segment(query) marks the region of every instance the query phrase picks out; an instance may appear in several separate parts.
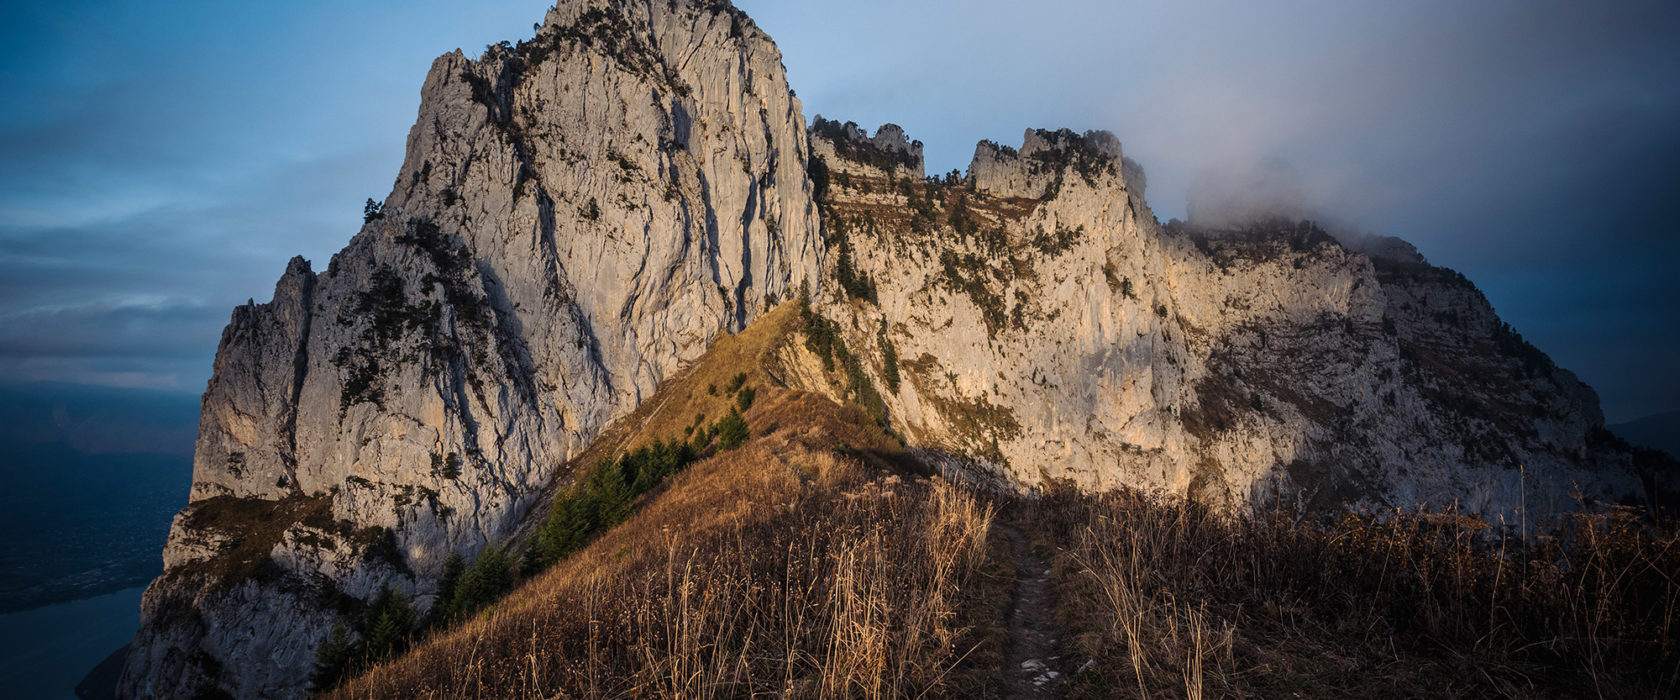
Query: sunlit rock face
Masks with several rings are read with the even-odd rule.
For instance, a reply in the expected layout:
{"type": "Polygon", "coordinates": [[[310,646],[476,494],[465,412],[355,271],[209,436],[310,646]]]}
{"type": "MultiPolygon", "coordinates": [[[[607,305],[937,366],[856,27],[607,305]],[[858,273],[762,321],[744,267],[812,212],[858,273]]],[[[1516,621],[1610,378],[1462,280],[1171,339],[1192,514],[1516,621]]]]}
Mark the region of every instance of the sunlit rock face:
{"type": "Polygon", "coordinates": [[[882,407],[912,443],[972,474],[985,471],[1020,489],[1061,478],[1094,490],[1126,485],[1187,494],[1220,507],[1282,506],[1303,508],[1453,506],[1491,518],[1517,518],[1579,507],[1577,496],[1606,503],[1644,496],[1631,453],[1604,435],[1596,395],[1504,325],[1474,286],[1455,272],[1429,265],[1403,240],[1365,236],[1333,237],[1311,224],[1279,219],[1236,219],[1233,206],[1208,209],[1223,226],[1158,224],[1142,195],[1142,171],[1107,132],[1028,131],[1019,149],[983,141],[965,180],[928,180],[814,132],[813,146],[833,256],[862,285],[825,287],[824,311],[841,320],[848,344],[879,379],[882,407]],[[890,357],[896,357],[897,387],[886,380],[890,357]]]}
{"type": "Polygon", "coordinates": [[[723,2],[626,3],[562,1],[527,43],[494,47],[475,60],[455,51],[434,61],[396,183],[380,211],[322,271],[294,259],[269,303],[240,307],[224,335],[203,407],[191,503],[177,520],[165,556],[171,566],[146,594],[145,622],[121,686],[126,697],[188,697],[204,686],[222,686],[240,697],[304,696],[315,647],[329,632],[339,610],[354,608],[388,585],[425,596],[448,551],[470,554],[505,537],[564,462],[720,334],[741,329],[771,304],[817,282],[824,250],[805,168],[808,145],[801,107],[788,88],[778,49],[749,19],[723,2]],[[265,564],[238,583],[229,582],[218,542],[253,537],[246,529],[262,530],[265,564]],[[255,498],[269,510],[233,507],[255,498]]]}

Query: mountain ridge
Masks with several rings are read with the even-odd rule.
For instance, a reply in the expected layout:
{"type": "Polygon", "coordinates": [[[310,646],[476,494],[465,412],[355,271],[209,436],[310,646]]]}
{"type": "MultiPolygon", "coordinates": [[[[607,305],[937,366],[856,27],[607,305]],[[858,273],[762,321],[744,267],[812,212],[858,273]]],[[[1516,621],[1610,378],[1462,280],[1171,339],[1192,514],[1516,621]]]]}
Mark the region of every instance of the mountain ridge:
{"type": "Polygon", "coordinates": [[[1582,507],[1573,490],[1601,503],[1640,498],[1645,489],[1634,455],[1604,438],[1595,394],[1503,326],[1473,284],[1390,241],[1355,251],[1310,223],[1270,221],[1233,231],[1156,220],[1144,197],[1145,173],[1111,133],[1027,130],[1019,148],[982,141],[967,173],[927,179],[919,145],[891,124],[874,133],[819,117],[808,128],[773,41],[728,2],[565,0],[550,10],[532,40],[494,45],[474,60],[456,50],[433,62],[394,189],[323,272],[294,258],[268,303],[238,307],[221,341],[201,417],[190,505],[177,517],[121,685],[124,697],[177,696],[211,688],[243,697],[300,697],[317,650],[335,626],[391,588],[429,606],[452,551],[469,555],[524,537],[596,442],[708,351],[795,297],[810,304],[821,341],[777,381],[854,405],[905,441],[908,453],[952,478],[1026,491],[1064,480],[1094,491],[1124,486],[1176,492],[1231,512],[1262,505],[1389,508],[1456,501],[1469,514],[1554,513],[1582,507]]]}

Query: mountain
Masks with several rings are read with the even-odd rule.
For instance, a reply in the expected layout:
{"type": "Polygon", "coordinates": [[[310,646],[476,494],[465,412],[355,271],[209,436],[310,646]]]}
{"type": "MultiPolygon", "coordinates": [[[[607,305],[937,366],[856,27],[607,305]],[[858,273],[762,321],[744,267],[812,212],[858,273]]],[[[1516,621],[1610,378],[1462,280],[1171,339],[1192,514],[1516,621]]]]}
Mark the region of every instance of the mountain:
{"type": "Polygon", "coordinates": [[[121,684],[127,696],[180,696],[217,684],[241,696],[295,693],[334,622],[339,600],[369,600],[387,583],[414,593],[429,588],[450,549],[472,553],[504,538],[565,461],[720,334],[741,329],[771,301],[818,282],[823,250],[807,178],[804,122],[773,42],[727,3],[566,3],[552,9],[535,38],[470,59],[458,52],[436,59],[428,75],[401,173],[381,209],[319,275],[302,258],[291,261],[270,303],[237,308],[222,340],[203,405],[190,504],[179,516],[165,552],[166,572],[146,593],[141,630],[121,684]]]}
{"type": "Polygon", "coordinates": [[[1635,445],[1663,451],[1671,455],[1680,455],[1680,412],[1666,412],[1607,427],[1611,432],[1635,445]]]}
{"type": "Polygon", "coordinates": [[[840,282],[822,307],[875,369],[903,377],[881,395],[882,406],[914,443],[941,460],[980,456],[981,469],[1011,483],[1032,485],[1046,478],[1069,479],[1094,491],[1125,485],[1189,493],[1222,506],[1303,505],[1311,508],[1449,506],[1493,518],[1574,510],[1576,492],[1598,502],[1641,502],[1640,464],[1604,430],[1596,394],[1501,322],[1484,296],[1459,273],[1430,265],[1410,246],[1392,239],[1340,241],[1310,222],[1266,218],[1238,226],[1156,221],[1144,197],[1145,176],[1110,133],[1028,130],[1019,148],[981,143],[966,177],[925,179],[916,146],[890,125],[875,135],[818,118],[812,132],[819,196],[840,282]]]}
{"type": "Polygon", "coordinates": [[[101,387],[41,382],[0,384],[0,443],[13,450],[20,446],[57,444],[84,454],[152,454],[191,457],[199,399],[184,392],[101,387]]]}
{"type": "MultiPolygon", "coordinates": [[[[807,343],[771,345],[792,354],[750,371],[757,385],[827,397],[823,409],[775,400],[786,411],[846,411],[845,453],[872,430],[893,430],[895,448],[873,436],[868,460],[1004,490],[1039,490],[1054,481],[1091,492],[1121,486],[1167,490],[1226,513],[1271,504],[1316,509],[1458,504],[1466,514],[1550,513],[1594,503],[1641,502],[1660,476],[1604,432],[1594,393],[1515,334],[1462,275],[1429,265],[1404,243],[1343,243],[1309,223],[1271,220],[1236,227],[1156,221],[1144,197],[1145,174],[1107,133],[1030,130],[1019,148],[982,142],[968,173],[925,180],[919,145],[890,125],[874,134],[819,118],[808,128],[772,40],[726,1],[566,0],[550,11],[532,39],[434,61],[394,188],[323,272],[300,258],[290,262],[270,301],[233,310],[202,405],[190,503],[176,518],[120,686],[125,698],[224,692],[239,697],[301,697],[333,629],[406,597],[431,608],[456,553],[471,561],[512,544],[551,559],[569,549],[538,533],[569,484],[585,483],[596,460],[635,443],[612,431],[651,431],[637,416],[666,415],[662,387],[796,297],[807,343]]],[[[729,401],[688,391],[666,431],[696,430],[729,401]]],[[[776,418],[742,405],[755,432],[776,418]]]]}
{"type": "Polygon", "coordinates": [[[1680,532],[1625,509],[1566,520],[1532,548],[1521,546],[1525,530],[1439,512],[1309,518],[1281,509],[1233,519],[1193,499],[1126,488],[1098,494],[1053,480],[1032,497],[968,487],[955,471],[938,474],[869,410],[870,381],[832,321],[798,301],[785,303],[672,376],[640,408],[613,423],[569,468],[579,475],[530,520],[536,552],[565,540],[563,555],[538,562],[491,550],[439,587],[453,592],[421,621],[398,605],[346,621],[365,630],[365,645],[326,658],[344,673],[325,698],[538,697],[1108,697],[1197,695],[1227,697],[1582,697],[1604,688],[1624,697],[1672,697],[1675,633],[1671,573],[1680,563],[1680,532]],[[728,440],[721,426],[739,415],[744,429],[728,440]],[[467,594],[499,578],[495,595],[467,594]]]}

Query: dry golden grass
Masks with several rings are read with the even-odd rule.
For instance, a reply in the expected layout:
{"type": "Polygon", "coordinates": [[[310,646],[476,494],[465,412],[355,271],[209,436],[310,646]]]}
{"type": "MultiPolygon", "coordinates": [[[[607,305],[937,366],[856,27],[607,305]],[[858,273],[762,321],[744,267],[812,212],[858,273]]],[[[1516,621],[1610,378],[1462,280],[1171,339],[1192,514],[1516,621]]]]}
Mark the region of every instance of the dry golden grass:
{"type": "MultiPolygon", "coordinates": [[[[767,404],[777,401],[785,384],[778,355],[788,343],[798,343],[803,322],[797,301],[786,301],[764,315],[738,334],[718,336],[704,355],[665,381],[657,393],[629,414],[614,421],[582,451],[559,470],[560,476],[544,491],[515,539],[522,543],[547,519],[555,498],[575,478],[588,473],[597,463],[658,441],[685,437],[685,429],[699,422],[701,428],[725,416],[738,400],[726,388],[739,375],[746,374],[746,385],[759,392],[746,416],[755,434],[773,431],[789,417],[797,418],[801,415],[785,416],[767,404]]],[[[902,445],[893,444],[893,449],[902,454],[902,445]]]]}
{"type": "Polygon", "coordinates": [[[748,412],[756,437],[741,448],[700,461],[649,494],[631,519],[528,583],[479,618],[421,643],[409,654],[374,668],[330,695],[343,698],[730,697],[769,694],[797,697],[951,695],[986,681],[963,664],[979,648],[996,655],[996,635],[965,621],[976,613],[969,592],[989,585],[979,574],[989,566],[992,509],[973,496],[938,481],[904,477],[866,465],[865,452],[836,453],[837,442],[870,449],[898,449],[898,444],[856,411],[811,394],[772,389],[748,412]]]}
{"type": "Polygon", "coordinates": [[[746,385],[756,389],[784,384],[775,373],[776,361],[774,356],[783,345],[797,338],[797,330],[802,323],[797,302],[788,301],[776,307],[738,334],[718,336],[704,355],[666,380],[657,393],[629,414],[615,421],[578,456],[569,465],[589,467],[606,458],[660,440],[682,436],[684,428],[694,424],[697,413],[709,423],[725,415],[737,400],[725,391],[729,383],[739,374],[747,374],[746,385]]]}
{"type": "Polygon", "coordinates": [[[1127,492],[1092,497],[1057,488],[1041,502],[1024,505],[1052,557],[1068,654],[1087,670],[1073,678],[1073,697],[1670,697],[1680,686],[1679,610],[1680,534],[1627,513],[1576,516],[1527,546],[1491,535],[1484,523],[1434,514],[1349,515],[1333,522],[1301,522],[1277,513],[1236,520],[1217,516],[1189,501],[1127,492]]]}
{"type": "MultiPolygon", "coordinates": [[[[753,436],[742,448],[707,456],[640,497],[634,516],[524,585],[478,618],[419,642],[409,654],[377,666],[330,694],[342,698],[754,697],[995,697],[1007,690],[1002,667],[1012,652],[1009,623],[1019,583],[1017,561],[994,523],[994,500],[914,475],[914,459],[861,408],[781,385],[777,355],[799,336],[798,306],[790,302],[738,336],[719,338],[713,348],[574,462],[586,466],[625,449],[680,435],[700,411],[713,421],[735,402],[725,389],[741,373],[759,394],[745,415],[753,436]]],[[[1526,542],[1474,520],[1443,513],[1352,515],[1333,521],[1304,521],[1277,512],[1239,520],[1220,516],[1189,500],[1125,492],[1091,495],[1054,485],[1035,501],[1008,501],[1003,510],[1050,563],[1065,692],[1072,697],[1665,697],[1680,691],[1680,534],[1627,512],[1575,517],[1526,542]]]]}

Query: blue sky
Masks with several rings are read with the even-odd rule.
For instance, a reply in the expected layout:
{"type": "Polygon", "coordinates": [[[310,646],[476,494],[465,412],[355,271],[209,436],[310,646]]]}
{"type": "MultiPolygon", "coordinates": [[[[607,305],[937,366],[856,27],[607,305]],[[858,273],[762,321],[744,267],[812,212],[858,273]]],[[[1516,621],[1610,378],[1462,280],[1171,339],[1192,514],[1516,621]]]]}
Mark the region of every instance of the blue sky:
{"type": "MultiPolygon", "coordinates": [[[[930,172],[965,167],[978,139],[1015,143],[1027,126],[1112,129],[1149,173],[1149,198],[1161,217],[1182,216],[1189,183],[1201,172],[1260,159],[1282,159],[1300,173],[1314,205],[1328,215],[1415,242],[1432,261],[1465,271],[1518,330],[1600,391],[1611,421],[1680,408],[1680,304],[1680,227],[1666,209],[1680,196],[1680,7],[1671,2],[1455,1],[1130,2],[1054,0],[1034,5],[996,0],[826,3],[755,0],[738,3],[777,39],[807,115],[900,125],[927,144],[930,172]]],[[[0,381],[49,380],[200,391],[229,309],[251,297],[265,301],[289,256],[300,253],[322,265],[359,226],[360,202],[389,191],[430,60],[442,52],[528,36],[547,2],[99,2],[6,4],[0,16],[0,381]]]]}

